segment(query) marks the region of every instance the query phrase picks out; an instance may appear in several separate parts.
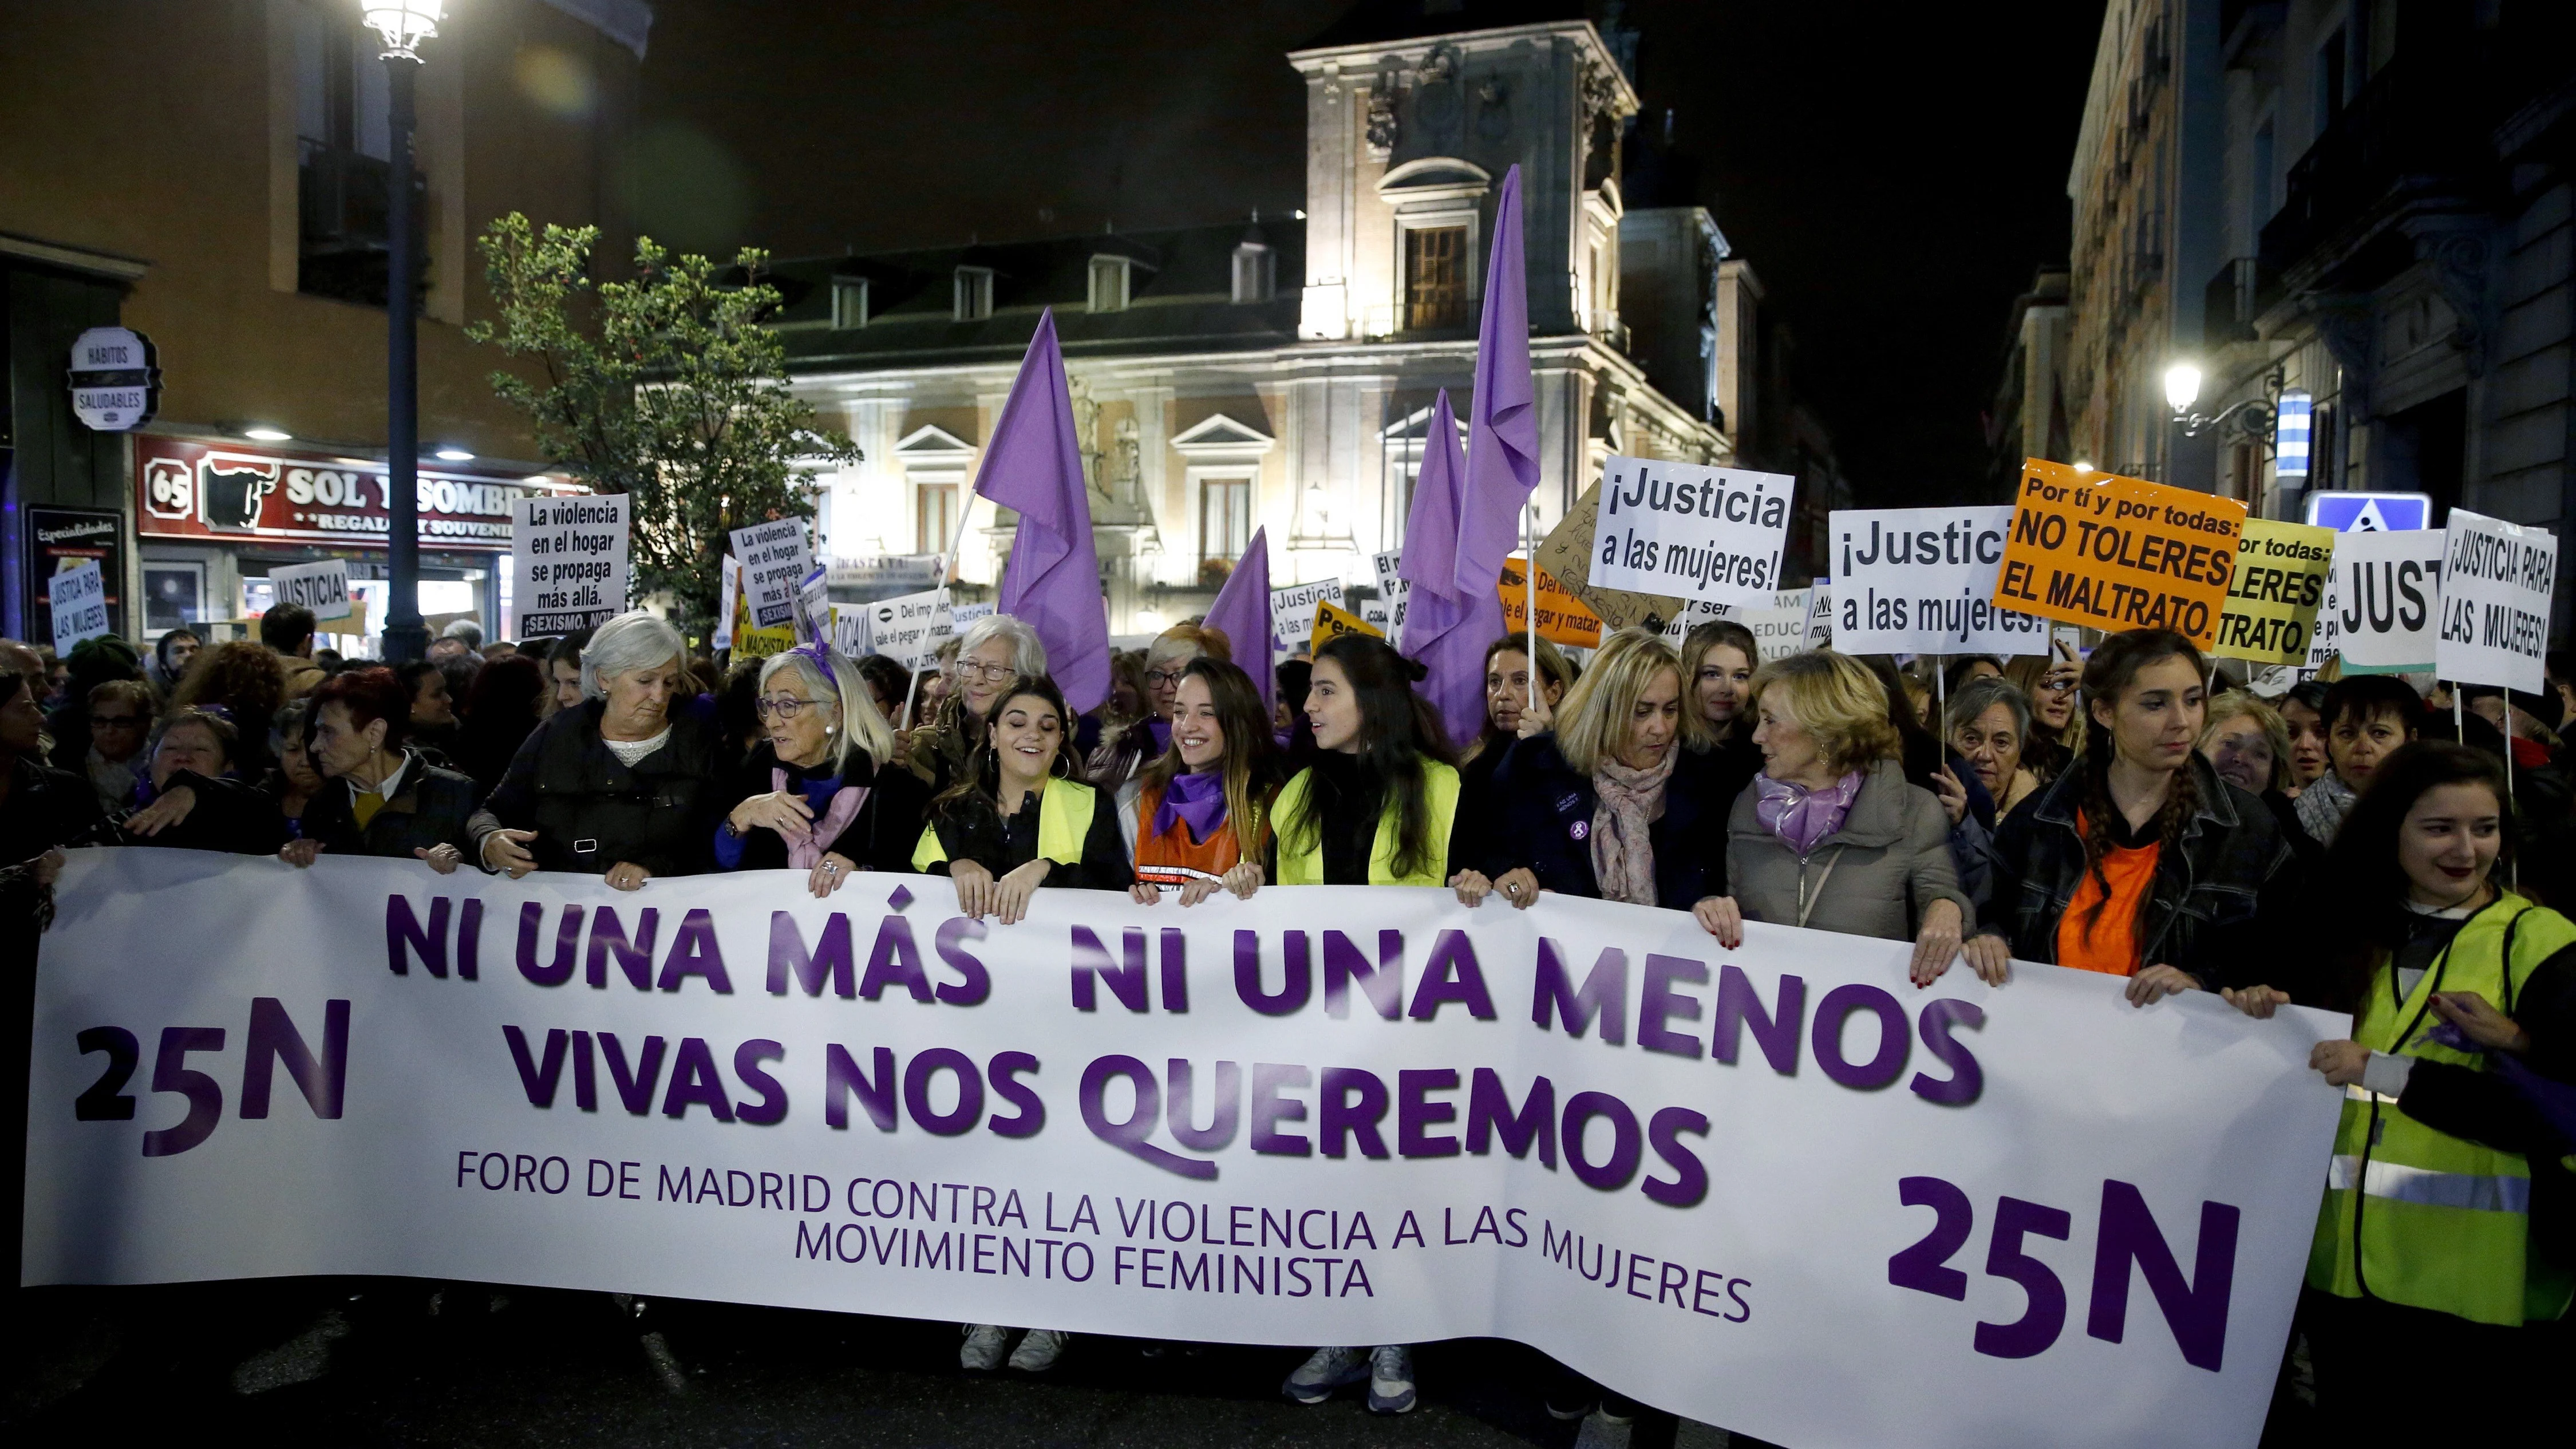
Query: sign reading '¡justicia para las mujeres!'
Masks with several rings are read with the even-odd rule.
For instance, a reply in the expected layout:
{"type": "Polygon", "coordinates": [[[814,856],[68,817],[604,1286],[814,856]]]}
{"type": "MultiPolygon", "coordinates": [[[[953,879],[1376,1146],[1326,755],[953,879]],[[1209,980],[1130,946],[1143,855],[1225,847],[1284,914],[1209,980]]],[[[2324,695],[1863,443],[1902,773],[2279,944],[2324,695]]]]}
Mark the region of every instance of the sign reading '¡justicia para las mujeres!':
{"type": "Polygon", "coordinates": [[[1753,924],[1729,953],[1683,913],[1553,896],[1522,913],[1404,888],[1276,888],[1188,907],[1045,889],[1019,924],[966,919],[944,878],[864,874],[823,902],[786,871],[657,880],[630,894],[581,876],[431,877],[412,862],[324,856],[313,868],[160,849],[74,852],[40,966],[31,1088],[26,1282],[128,1283],[315,1273],[411,1274],[1291,1347],[1508,1335],[1626,1393],[1738,1431],[1802,1445],[2253,1445],[2260,1430],[2309,1244],[2339,1099],[2304,1063],[2343,1020],[2300,1010],[2256,1024],[2200,992],[2136,1011],[2111,979],[2036,965],[1995,989],[1959,969],[1927,991],[1906,982],[1910,945],[1753,924]],[[190,919],[191,952],[174,957],[156,922],[190,919]]]}

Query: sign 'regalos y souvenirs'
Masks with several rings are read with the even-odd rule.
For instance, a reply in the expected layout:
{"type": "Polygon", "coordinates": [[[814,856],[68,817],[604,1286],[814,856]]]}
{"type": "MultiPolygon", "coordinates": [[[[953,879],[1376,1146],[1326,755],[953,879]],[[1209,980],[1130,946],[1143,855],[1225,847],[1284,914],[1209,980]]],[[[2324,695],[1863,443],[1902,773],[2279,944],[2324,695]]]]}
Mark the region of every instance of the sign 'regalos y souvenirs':
{"type": "Polygon", "coordinates": [[[515,581],[514,606],[520,633],[531,636],[569,634],[598,627],[625,610],[629,590],[631,525],[627,494],[520,499],[515,505],[514,539],[511,565],[515,581]]]}
{"type": "Polygon", "coordinates": [[[1614,456],[1608,459],[1600,488],[1588,583],[1596,587],[1753,606],[1763,605],[1778,588],[1779,563],[1789,527],[1794,479],[1783,475],[1614,456]]]}
{"type": "Polygon", "coordinates": [[[75,339],[70,352],[69,383],[74,413],[83,424],[98,431],[132,431],[150,420],[157,408],[161,386],[157,351],[147,336],[123,327],[98,327],[85,330],[75,339]]]}
{"type": "MultiPolygon", "coordinates": [[[[390,530],[387,477],[383,462],[146,436],[134,440],[138,496],[137,529],[145,536],[213,540],[267,539],[324,544],[382,546],[390,530]]],[[[430,550],[500,552],[511,548],[514,503],[525,497],[583,495],[580,487],[550,478],[502,479],[423,467],[418,471],[416,489],[420,543],[430,550]]]]}
{"type": "Polygon", "coordinates": [[[2113,632],[2160,627],[2182,634],[2206,651],[2214,646],[2246,516],[2244,504],[2197,491],[2027,459],[1993,600],[1998,606],[2113,632]]]}

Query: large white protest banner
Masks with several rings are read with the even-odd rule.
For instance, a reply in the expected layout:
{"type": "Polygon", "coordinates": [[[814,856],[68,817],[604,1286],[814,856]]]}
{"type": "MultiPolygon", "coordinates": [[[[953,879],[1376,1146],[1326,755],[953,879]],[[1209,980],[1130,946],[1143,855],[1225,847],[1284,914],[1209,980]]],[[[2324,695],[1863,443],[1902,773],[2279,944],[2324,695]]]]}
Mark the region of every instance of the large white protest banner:
{"type": "Polygon", "coordinates": [[[1593,541],[1589,585],[1758,607],[1778,588],[1779,562],[1789,526],[1794,478],[1785,475],[1613,456],[1606,462],[1593,541]]]}
{"type": "Polygon", "coordinates": [[[84,559],[68,568],[61,569],[46,578],[47,597],[52,621],[53,647],[58,657],[67,657],[75,645],[84,640],[111,632],[103,571],[97,559],[84,559]]]}
{"type": "Polygon", "coordinates": [[[1828,524],[1840,605],[1833,631],[1839,649],[1856,653],[1987,654],[2007,656],[2049,653],[2048,624],[2038,617],[1996,607],[1992,600],[2014,508],[2010,505],[1833,511],[1828,524]]]}
{"type": "Polygon", "coordinates": [[[318,622],[349,618],[353,608],[346,559],[335,558],[309,564],[272,566],[269,573],[273,590],[272,605],[298,604],[312,611],[318,622]]]}
{"type": "Polygon", "coordinates": [[[851,558],[832,558],[828,565],[829,588],[862,603],[935,587],[941,579],[945,554],[879,555],[851,558]]]}
{"type": "Polygon", "coordinates": [[[2346,532],[2337,536],[2328,594],[2335,612],[2333,635],[2347,672],[2427,671],[2434,667],[2445,533],[2435,530],[2346,532]]]}
{"type": "Polygon", "coordinates": [[[1018,925],[961,918],[946,879],[865,874],[818,901],[795,872],[664,878],[622,894],[587,876],[435,877],[412,862],[325,855],[313,868],[180,850],[72,851],[37,976],[30,1077],[25,1282],[135,1283],[301,1274],[388,1274],[571,1287],[1154,1337],[1293,1346],[1515,1337],[1626,1394],[1742,1432],[1815,1449],[2254,1445],[2306,1261],[2341,1098],[2305,1063],[2346,1020],[2297,1009],[2254,1023],[2204,992],[2132,1009],[2115,978],[2037,965],[1992,989],[1961,968],[1920,992],[1906,982],[1912,945],[1756,924],[1726,953],[1687,914],[1552,895],[1518,913],[1421,888],[1276,888],[1188,907],[1044,888],[1018,925]]]}
{"type": "Polygon", "coordinates": [[[813,568],[805,521],[799,518],[778,519],[730,531],[732,552],[742,563],[742,584],[752,611],[753,626],[766,629],[787,626],[792,622],[797,588],[813,568]]]}
{"type": "Polygon", "coordinates": [[[569,634],[597,627],[625,610],[629,590],[631,521],[627,494],[522,497],[513,503],[512,561],[516,628],[522,637],[569,634]]]}
{"type": "Polygon", "coordinates": [[[1329,602],[1339,607],[1345,604],[1344,586],[1339,578],[1271,588],[1271,613],[1274,637],[1285,650],[1292,653],[1312,640],[1318,602],[1329,602]]]}
{"type": "Polygon", "coordinates": [[[857,606],[866,619],[865,650],[888,656],[909,672],[930,668],[941,645],[952,636],[952,612],[944,592],[935,588],[857,606]]]}
{"type": "Polygon", "coordinates": [[[2455,507],[2448,513],[2441,581],[2441,623],[2436,641],[2435,669],[2441,679],[2540,693],[2546,688],[2544,663],[2556,570],[2557,541],[2546,530],[2511,523],[2455,507]]]}

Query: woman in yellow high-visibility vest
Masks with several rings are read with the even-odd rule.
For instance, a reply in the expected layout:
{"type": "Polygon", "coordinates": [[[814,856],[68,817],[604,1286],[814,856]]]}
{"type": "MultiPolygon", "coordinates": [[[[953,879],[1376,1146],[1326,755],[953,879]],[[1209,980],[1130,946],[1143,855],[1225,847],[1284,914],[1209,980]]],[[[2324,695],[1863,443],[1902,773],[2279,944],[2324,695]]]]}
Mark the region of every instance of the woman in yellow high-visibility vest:
{"type": "MultiPolygon", "coordinates": [[[[2322,1443],[2338,1428],[2378,1438],[2456,1424],[2467,1385],[2519,1382],[2514,1367],[2533,1351],[2524,1325],[2561,1319],[2576,1283],[2564,1254],[2532,1233],[2534,1194],[2566,1201],[2569,1147],[2499,1058],[2566,1080],[2576,1047],[2576,923],[2499,885],[2495,869],[2511,852],[2511,823],[2500,764],[2482,751],[2431,740],[2404,746],[2386,759],[2343,823],[2320,875],[2335,904],[2318,917],[2328,939],[2323,973],[2301,1001],[2354,1014],[2353,1038],[2317,1045],[2310,1063],[2346,1095],[2310,1260],[2303,1314],[2315,1366],[2322,1443]]],[[[2263,1015],[2267,1001],[2238,1001],[2263,1015]]]]}
{"type": "MultiPolygon", "coordinates": [[[[1404,885],[1437,887],[1450,882],[1451,837],[1459,799],[1459,777],[1438,715],[1411,687],[1423,671],[1379,638],[1343,634],[1316,652],[1305,707],[1317,747],[1310,764],[1291,778],[1276,800],[1273,880],[1281,885],[1404,885]]],[[[1343,1385],[1365,1383],[1369,1409],[1380,1414],[1406,1413],[1417,1403],[1410,1345],[1320,1347],[1287,1378],[1282,1391],[1296,1403],[1321,1404],[1343,1385]]]]}

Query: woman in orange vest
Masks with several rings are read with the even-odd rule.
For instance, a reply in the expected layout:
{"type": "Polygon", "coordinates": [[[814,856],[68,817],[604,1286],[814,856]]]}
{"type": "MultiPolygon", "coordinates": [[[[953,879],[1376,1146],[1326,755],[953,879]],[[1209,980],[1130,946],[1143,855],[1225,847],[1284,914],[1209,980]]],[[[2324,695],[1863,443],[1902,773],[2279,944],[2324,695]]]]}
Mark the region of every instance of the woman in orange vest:
{"type": "Polygon", "coordinates": [[[1169,747],[1116,792],[1117,816],[1135,866],[1134,900],[1148,905],[1175,889],[1183,906],[1195,906],[1220,888],[1247,900],[1265,881],[1261,862],[1272,800],[1280,782],[1273,731],[1253,681],[1244,669],[1205,653],[1187,662],[1169,714],[1169,747]]]}

